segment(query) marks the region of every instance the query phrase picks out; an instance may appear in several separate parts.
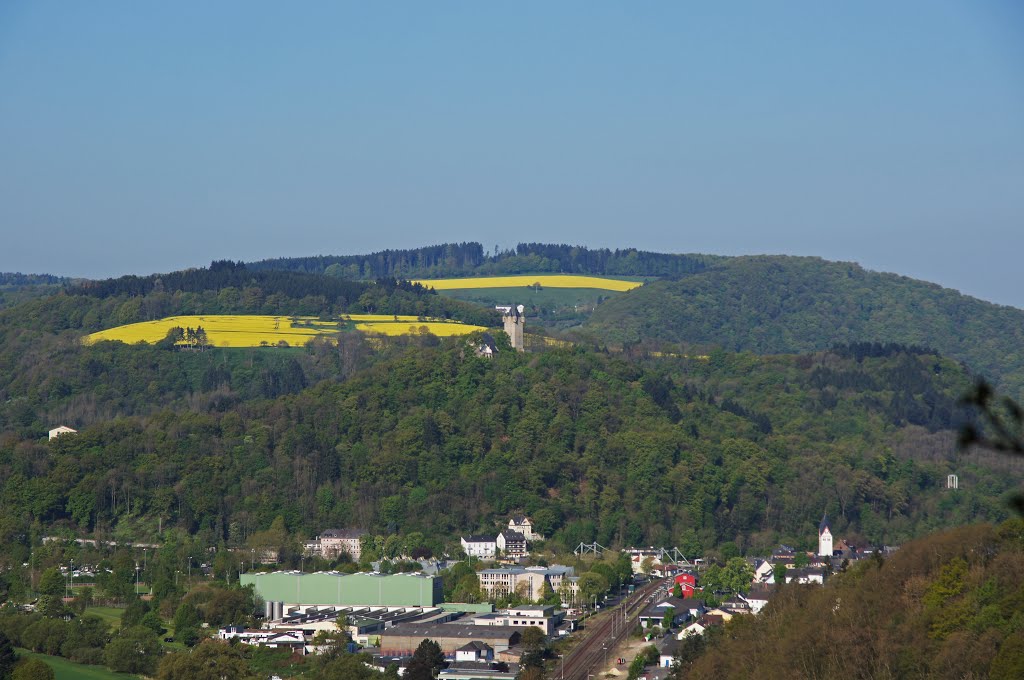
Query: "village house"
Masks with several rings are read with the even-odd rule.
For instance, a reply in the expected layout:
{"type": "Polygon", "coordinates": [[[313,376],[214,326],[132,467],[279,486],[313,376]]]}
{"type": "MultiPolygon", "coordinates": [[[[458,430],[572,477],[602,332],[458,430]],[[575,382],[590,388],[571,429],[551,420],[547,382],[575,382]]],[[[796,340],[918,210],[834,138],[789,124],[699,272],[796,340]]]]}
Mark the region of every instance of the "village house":
{"type": "Polygon", "coordinates": [[[481,342],[474,348],[474,352],[477,357],[488,358],[493,358],[498,352],[493,336],[489,333],[486,332],[481,335],[481,342]]]}
{"type": "Polygon", "coordinates": [[[535,532],[531,521],[528,516],[516,515],[509,520],[508,527],[509,530],[522,534],[527,542],[532,542],[538,540],[542,540],[543,536],[535,532]]]}
{"type": "Polygon", "coordinates": [[[681,646],[677,638],[668,637],[661,640],[656,646],[659,652],[659,659],[658,663],[659,667],[666,668],[671,667],[675,660],[675,656],[681,646]]]}
{"type": "Polygon", "coordinates": [[[528,556],[527,541],[525,537],[522,533],[508,529],[505,529],[496,537],[496,546],[501,552],[503,556],[511,560],[515,560],[528,556]]]}
{"type": "Polygon", "coordinates": [[[681,640],[694,635],[703,635],[708,626],[701,620],[693,622],[681,629],[679,633],[676,636],[677,639],[681,640]]]}
{"type": "Polygon", "coordinates": [[[823,584],[825,579],[825,569],[817,567],[806,567],[788,570],[786,574],[786,583],[809,584],[823,584]]]}
{"type": "Polygon", "coordinates": [[[709,628],[724,625],[724,623],[733,617],[729,614],[720,610],[714,610],[704,614],[695,621],[686,626],[675,636],[678,641],[694,635],[702,635],[709,628]]]}
{"type": "Polygon", "coordinates": [[[766,606],[772,594],[771,589],[764,585],[758,584],[751,587],[749,592],[740,596],[749,606],[752,613],[757,614],[766,606]]]}
{"type": "Polygon", "coordinates": [[[468,557],[475,557],[483,559],[492,559],[496,556],[497,545],[496,538],[485,535],[471,535],[467,537],[460,537],[461,544],[464,551],[468,557]]]}
{"type": "Polygon", "coordinates": [[[657,600],[642,610],[639,616],[639,624],[645,628],[655,626],[661,626],[665,617],[669,610],[673,610],[673,627],[692,619],[696,619],[703,615],[706,610],[704,602],[696,599],[669,597],[661,600],[657,600]]]}
{"type": "Polygon", "coordinates": [[[472,641],[455,650],[455,662],[472,662],[489,661],[494,658],[494,651],[492,647],[484,642],[476,641],[472,641]]]}
{"type": "Polygon", "coordinates": [[[354,561],[358,561],[361,556],[361,538],[366,532],[360,530],[346,529],[326,529],[317,538],[304,544],[306,554],[312,556],[319,556],[328,559],[337,559],[341,553],[347,553],[354,561]]]}
{"type": "Polygon", "coordinates": [[[758,583],[774,583],[774,567],[768,560],[756,559],[753,564],[754,568],[754,573],[753,582],[758,583]]]}

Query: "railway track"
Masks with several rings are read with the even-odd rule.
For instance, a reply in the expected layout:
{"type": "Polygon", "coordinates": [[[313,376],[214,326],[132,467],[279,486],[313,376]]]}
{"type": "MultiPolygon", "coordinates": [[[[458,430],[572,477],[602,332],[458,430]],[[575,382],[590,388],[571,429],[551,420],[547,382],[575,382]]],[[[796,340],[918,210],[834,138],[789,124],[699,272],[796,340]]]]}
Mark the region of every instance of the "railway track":
{"type": "Polygon", "coordinates": [[[649,597],[663,582],[652,581],[636,591],[622,603],[608,612],[611,616],[601,616],[598,621],[589,618],[586,636],[576,648],[559,660],[551,677],[561,680],[588,680],[588,676],[596,676],[601,666],[605,664],[617,645],[624,640],[635,627],[640,612],[647,605],[649,597]]]}

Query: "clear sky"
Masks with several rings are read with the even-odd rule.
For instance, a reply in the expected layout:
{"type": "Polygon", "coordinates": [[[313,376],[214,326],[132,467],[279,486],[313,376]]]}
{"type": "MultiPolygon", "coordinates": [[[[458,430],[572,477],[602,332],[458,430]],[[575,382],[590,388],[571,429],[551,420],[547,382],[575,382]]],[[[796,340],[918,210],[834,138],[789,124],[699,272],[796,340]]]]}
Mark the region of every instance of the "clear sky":
{"type": "Polygon", "coordinates": [[[196,2],[6,0],[0,3],[0,269],[96,277],[204,265],[213,259],[355,253],[468,239],[505,247],[520,241],[562,242],[674,252],[808,254],[931,280],[992,301],[1024,307],[1024,7],[1016,0],[809,2],[407,2],[196,2]]]}

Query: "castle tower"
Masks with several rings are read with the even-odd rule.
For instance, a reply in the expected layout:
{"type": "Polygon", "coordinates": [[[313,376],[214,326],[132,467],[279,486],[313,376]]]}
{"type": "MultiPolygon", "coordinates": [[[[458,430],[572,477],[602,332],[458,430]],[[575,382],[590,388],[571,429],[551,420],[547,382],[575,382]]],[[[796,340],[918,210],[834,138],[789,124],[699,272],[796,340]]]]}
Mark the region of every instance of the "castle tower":
{"type": "Polygon", "coordinates": [[[503,312],[503,319],[504,329],[508,336],[514,349],[521,352],[525,351],[524,338],[524,325],[525,321],[524,310],[524,306],[520,304],[516,306],[501,306],[495,307],[503,312]]]}
{"type": "Polygon", "coordinates": [[[831,532],[830,525],[826,512],[823,517],[819,526],[819,536],[818,557],[833,557],[833,537],[831,532]]]}

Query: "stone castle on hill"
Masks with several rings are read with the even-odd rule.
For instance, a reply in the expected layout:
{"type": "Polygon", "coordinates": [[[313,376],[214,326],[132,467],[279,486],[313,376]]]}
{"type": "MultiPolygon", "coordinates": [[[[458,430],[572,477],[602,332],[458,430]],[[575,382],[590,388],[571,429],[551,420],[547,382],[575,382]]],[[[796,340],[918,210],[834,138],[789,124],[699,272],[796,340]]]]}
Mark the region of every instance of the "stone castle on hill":
{"type": "Polygon", "coordinates": [[[524,337],[524,325],[525,323],[524,306],[521,304],[518,305],[500,306],[495,307],[502,312],[503,318],[504,330],[509,337],[513,348],[517,351],[521,352],[525,351],[524,337]]]}

